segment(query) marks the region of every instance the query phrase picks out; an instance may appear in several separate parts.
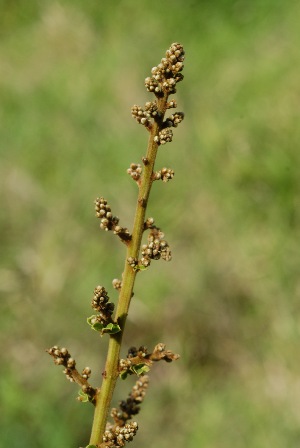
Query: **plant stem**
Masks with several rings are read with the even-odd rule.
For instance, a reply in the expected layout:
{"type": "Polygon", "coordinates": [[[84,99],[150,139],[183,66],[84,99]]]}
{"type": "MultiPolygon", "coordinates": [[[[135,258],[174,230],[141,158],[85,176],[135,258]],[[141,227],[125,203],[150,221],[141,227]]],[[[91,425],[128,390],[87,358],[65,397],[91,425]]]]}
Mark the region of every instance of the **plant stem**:
{"type": "Polygon", "coordinates": [[[101,443],[105,429],[111,402],[114,390],[119,373],[118,368],[121,345],[127,316],[133,291],[134,284],[137,271],[130,266],[127,260],[130,256],[138,260],[144,228],[146,210],[153,179],[152,177],[158,148],[158,144],[154,141],[154,137],[157,136],[162,127],[163,120],[166,109],[168,94],[166,93],[162,97],[157,100],[159,114],[150,131],[146,158],[147,162],[144,167],[140,185],[132,233],[132,238],[128,244],[122,281],[122,285],[115,316],[115,320],[120,325],[121,331],[115,335],[111,335],[110,338],[101,389],[97,392],[94,418],[90,440],[90,444],[96,445],[101,443]]]}

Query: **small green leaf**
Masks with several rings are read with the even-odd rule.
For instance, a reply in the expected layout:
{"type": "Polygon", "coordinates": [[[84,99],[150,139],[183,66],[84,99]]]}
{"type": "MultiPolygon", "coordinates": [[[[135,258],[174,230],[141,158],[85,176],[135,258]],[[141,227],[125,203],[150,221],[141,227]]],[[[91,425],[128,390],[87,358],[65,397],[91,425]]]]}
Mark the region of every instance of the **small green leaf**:
{"type": "Polygon", "coordinates": [[[124,380],[126,379],[128,375],[128,371],[124,370],[126,371],[122,371],[119,376],[120,376],[121,379],[124,380]]]}
{"type": "Polygon", "coordinates": [[[143,265],[137,265],[133,267],[133,270],[138,271],[142,271],[147,269],[147,267],[143,265]]]}
{"type": "Polygon", "coordinates": [[[89,402],[89,396],[86,394],[85,394],[81,389],[78,393],[81,402],[89,402]]]}
{"type": "Polygon", "coordinates": [[[150,368],[145,364],[143,363],[139,363],[141,364],[137,364],[130,367],[130,370],[125,370],[120,373],[120,378],[124,380],[126,379],[128,375],[132,375],[133,373],[139,376],[143,375],[145,373],[149,372],[150,368]]]}
{"type": "Polygon", "coordinates": [[[87,323],[91,326],[93,326],[93,321],[92,323],[93,318],[97,317],[94,315],[91,316],[87,318],[87,323]]]}
{"type": "Polygon", "coordinates": [[[88,318],[87,317],[87,322],[91,327],[92,329],[96,331],[101,332],[103,328],[103,324],[102,324],[98,321],[97,320],[97,315],[93,315],[88,318]]]}
{"type": "Polygon", "coordinates": [[[139,267],[140,272],[141,271],[146,270],[148,267],[141,265],[139,267]]]}
{"type": "Polygon", "coordinates": [[[102,324],[99,322],[95,323],[92,327],[93,330],[100,332],[102,332],[103,328],[103,324],[102,324]]]}
{"type": "Polygon", "coordinates": [[[109,323],[107,326],[102,329],[101,333],[104,334],[104,333],[113,334],[117,333],[121,331],[121,329],[119,325],[114,323],[109,323]]]}
{"type": "Polygon", "coordinates": [[[100,332],[101,336],[106,333],[109,334],[113,334],[117,333],[121,331],[121,329],[119,325],[114,323],[109,323],[108,325],[104,326],[101,322],[97,321],[97,315],[93,315],[88,318],[87,317],[87,322],[91,327],[94,331],[100,332]]]}
{"type": "Polygon", "coordinates": [[[141,364],[137,364],[131,367],[131,370],[139,376],[145,373],[149,372],[150,368],[146,365],[142,363],[141,364]]]}
{"type": "Polygon", "coordinates": [[[85,447],[87,448],[98,448],[94,445],[89,445],[87,446],[85,447]]]}

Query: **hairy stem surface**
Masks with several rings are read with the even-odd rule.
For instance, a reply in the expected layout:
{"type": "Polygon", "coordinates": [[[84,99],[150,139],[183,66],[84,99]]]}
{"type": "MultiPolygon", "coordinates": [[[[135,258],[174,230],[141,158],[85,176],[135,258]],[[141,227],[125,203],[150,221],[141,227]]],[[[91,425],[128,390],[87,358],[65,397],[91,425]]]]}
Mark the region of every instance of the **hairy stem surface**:
{"type": "Polygon", "coordinates": [[[162,127],[163,120],[166,109],[168,94],[165,93],[158,101],[158,117],[154,122],[150,132],[146,157],[146,163],[144,167],[140,185],[132,233],[132,238],[128,244],[122,281],[122,287],[120,293],[115,316],[115,320],[119,323],[121,330],[119,333],[110,336],[110,339],[101,389],[97,392],[94,417],[90,441],[90,444],[96,445],[101,443],[105,429],[111,402],[114,390],[119,373],[119,359],[122,340],[127,316],[133,291],[134,284],[137,271],[130,266],[127,260],[130,256],[138,260],[144,228],[146,210],[153,179],[154,166],[158,148],[158,144],[154,141],[154,137],[157,136],[162,127]]]}

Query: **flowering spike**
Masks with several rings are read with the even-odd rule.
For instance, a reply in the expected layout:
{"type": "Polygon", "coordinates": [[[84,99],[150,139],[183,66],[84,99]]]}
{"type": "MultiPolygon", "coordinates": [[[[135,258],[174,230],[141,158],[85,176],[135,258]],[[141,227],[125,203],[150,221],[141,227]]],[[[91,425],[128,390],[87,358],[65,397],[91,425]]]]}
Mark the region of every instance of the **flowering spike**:
{"type": "Polygon", "coordinates": [[[106,290],[101,285],[95,288],[91,306],[98,313],[86,319],[91,328],[101,334],[109,334],[109,344],[105,364],[105,369],[102,374],[102,388],[93,389],[88,382],[91,372],[90,367],[85,367],[81,374],[77,371],[75,361],[66,349],[55,346],[46,351],[54,358],[55,364],[64,366],[64,372],[68,379],[80,385],[79,400],[83,402],[90,401],[95,404],[95,412],[89,445],[88,448],[117,448],[132,440],[138,429],[137,423],[129,420],[139,411],[139,405],[143,401],[149,378],[145,374],[154,362],[162,360],[169,362],[176,360],[179,356],[166,349],[164,344],[157,344],[152,353],[148,353],[146,347],[142,346],[138,349],[131,347],[126,359],[120,359],[121,343],[134,287],[137,272],[146,269],[153,260],[163,259],[167,261],[171,260],[171,251],[160,229],[154,225],[154,218],[146,218],[148,202],[153,182],[159,178],[165,183],[174,177],[174,171],[167,167],[155,172],[156,159],[159,146],[173,141],[173,129],[182,121],[184,116],[182,112],[176,112],[165,118],[166,111],[177,107],[176,101],[168,97],[176,91],[177,83],[183,79],[184,50],[181,44],[175,42],[170,47],[158,65],[152,68],[151,75],[145,79],[146,90],[155,94],[154,101],[147,101],[143,107],[136,105],[131,108],[132,117],[149,131],[149,139],[146,152],[141,159],[143,165],[132,163],[127,172],[137,182],[138,192],[132,234],[119,224],[119,218],[113,214],[110,206],[102,196],[95,201],[96,216],[100,221],[100,228],[106,231],[112,231],[127,245],[122,281],[114,278],[112,287],[119,292],[119,300],[113,317],[114,305],[110,300],[106,290]],[[128,398],[120,403],[119,409],[113,408],[111,414],[115,424],[108,423],[109,408],[118,377],[125,378],[133,373],[139,377],[137,382],[128,398]],[[142,245],[143,232],[149,230],[147,244],[142,245]]]}

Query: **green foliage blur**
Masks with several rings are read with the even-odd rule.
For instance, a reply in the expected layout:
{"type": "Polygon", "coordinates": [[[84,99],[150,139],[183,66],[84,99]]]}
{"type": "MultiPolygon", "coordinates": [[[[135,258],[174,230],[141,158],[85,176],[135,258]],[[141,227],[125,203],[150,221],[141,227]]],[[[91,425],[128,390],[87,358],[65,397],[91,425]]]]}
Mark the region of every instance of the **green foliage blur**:
{"type": "MultiPolygon", "coordinates": [[[[130,107],[153,99],[144,89],[144,80],[172,42],[182,42],[186,51],[185,80],[178,85],[178,109],[186,114],[185,120],[174,132],[174,142],[160,148],[157,167],[173,167],[176,178],[167,184],[155,182],[148,213],[164,231],[173,253],[172,263],[154,262],[146,272],[139,273],[125,335],[123,356],[131,345],[152,347],[160,341],[182,356],[176,363],[153,366],[149,391],[138,419],[140,430],[131,447],[248,448],[299,447],[300,433],[299,291],[300,185],[299,119],[300,9],[299,1],[259,0],[184,0],[140,2],[131,0],[100,1],[0,0],[0,184],[1,188],[0,239],[1,342],[0,409],[1,446],[32,448],[80,447],[88,445],[93,406],[76,402],[78,387],[69,383],[44,350],[55,344],[68,347],[80,370],[90,365],[94,387],[100,384],[108,338],[99,338],[86,324],[95,285],[105,285],[114,301],[118,298],[110,283],[123,271],[125,248],[114,235],[100,231],[92,203],[97,196],[105,196],[123,226],[131,227],[138,188],[126,172],[131,162],[139,162],[146,149],[148,133],[131,118],[130,107]]],[[[128,395],[134,378],[118,383],[113,405],[128,395]]]]}

